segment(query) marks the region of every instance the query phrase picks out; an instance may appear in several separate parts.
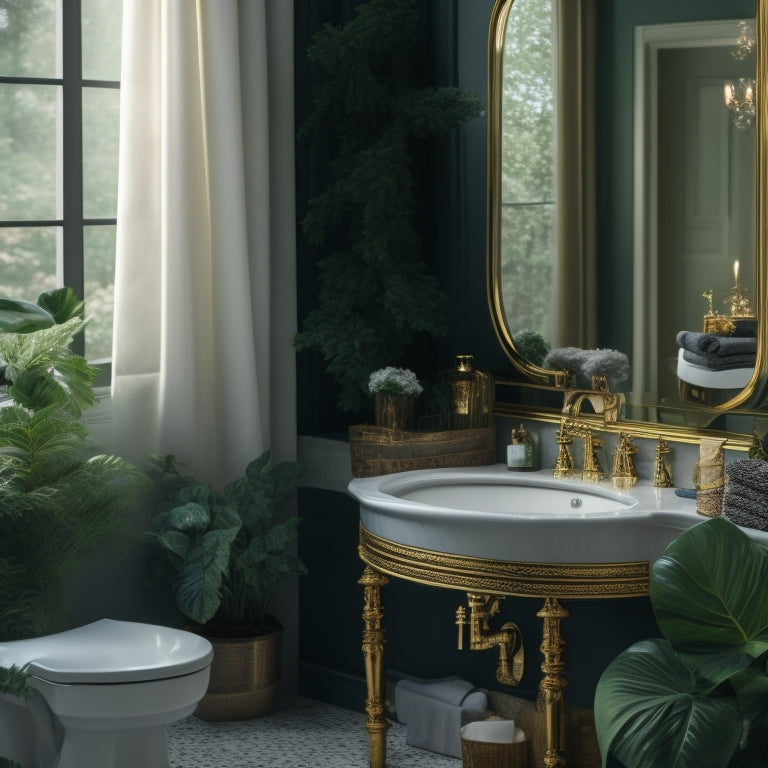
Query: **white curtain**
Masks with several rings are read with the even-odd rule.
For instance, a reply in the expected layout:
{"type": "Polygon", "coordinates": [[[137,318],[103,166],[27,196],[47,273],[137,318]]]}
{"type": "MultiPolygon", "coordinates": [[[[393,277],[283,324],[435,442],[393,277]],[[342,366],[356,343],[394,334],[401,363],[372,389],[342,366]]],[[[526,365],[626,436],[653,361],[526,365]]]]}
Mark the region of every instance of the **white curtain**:
{"type": "Polygon", "coordinates": [[[125,0],[122,65],[120,147],[113,362],[114,451],[136,462],[150,453],[174,453],[188,471],[220,486],[240,474],[248,462],[270,446],[276,460],[295,458],[295,377],[292,338],[295,331],[295,268],[293,164],[293,4],[274,0],[125,0]]]}

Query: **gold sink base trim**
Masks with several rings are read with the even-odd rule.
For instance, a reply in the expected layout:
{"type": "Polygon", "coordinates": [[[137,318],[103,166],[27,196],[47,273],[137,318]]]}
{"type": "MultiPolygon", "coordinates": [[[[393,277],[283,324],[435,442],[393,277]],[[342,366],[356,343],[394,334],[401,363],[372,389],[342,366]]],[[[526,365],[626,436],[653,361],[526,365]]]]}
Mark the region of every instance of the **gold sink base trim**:
{"type": "Polygon", "coordinates": [[[380,572],[428,585],[489,594],[529,597],[552,597],[576,599],[615,598],[648,595],[649,565],[647,561],[598,564],[579,564],[533,563],[494,560],[469,556],[448,554],[396,543],[373,534],[360,525],[359,557],[380,572]]]}
{"type": "MultiPolygon", "coordinates": [[[[560,623],[569,613],[559,602],[559,598],[611,598],[648,595],[649,563],[575,564],[526,563],[447,554],[396,543],[375,535],[361,525],[358,552],[366,566],[358,583],[363,586],[363,632],[362,645],[367,689],[365,726],[370,740],[370,768],[386,768],[386,733],[390,725],[386,718],[385,697],[386,693],[384,614],[379,590],[389,582],[385,574],[424,584],[467,591],[469,601],[490,596],[515,596],[544,598],[544,604],[537,614],[543,621],[541,652],[543,658],[537,705],[546,713],[546,739],[543,759],[545,768],[561,768],[566,765],[564,724],[565,720],[564,690],[567,680],[561,676],[565,666],[563,655],[565,644],[560,633],[560,623]]],[[[463,621],[458,622],[461,635],[463,621]]]]}

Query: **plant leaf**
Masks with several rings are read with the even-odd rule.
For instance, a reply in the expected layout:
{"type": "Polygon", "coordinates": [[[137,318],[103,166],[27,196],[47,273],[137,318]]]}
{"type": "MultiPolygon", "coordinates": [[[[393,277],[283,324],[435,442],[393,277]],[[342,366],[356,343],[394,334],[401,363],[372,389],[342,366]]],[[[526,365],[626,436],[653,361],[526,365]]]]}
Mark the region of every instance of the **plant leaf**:
{"type": "Polygon", "coordinates": [[[672,542],[652,568],[650,596],[657,622],[664,635],[680,654],[685,663],[715,686],[751,664],[753,659],[768,651],[768,602],[765,598],[765,586],[768,581],[768,552],[754,542],[735,525],[724,518],[714,518],[689,529],[672,542]]]}
{"type": "Polygon", "coordinates": [[[223,575],[228,569],[231,545],[237,535],[238,527],[209,531],[202,536],[199,544],[191,549],[177,581],[177,604],[182,613],[200,624],[204,624],[214,617],[221,602],[221,588],[223,575]]]}
{"type": "Polygon", "coordinates": [[[51,314],[41,307],[30,302],[4,298],[0,298],[0,332],[9,333],[20,333],[24,334],[52,326],[55,322],[51,314]]]}
{"type": "Polygon", "coordinates": [[[142,535],[144,539],[161,549],[166,550],[172,563],[176,568],[180,568],[191,545],[191,541],[189,537],[180,531],[169,530],[162,533],[146,532],[142,535]]]}
{"type": "Polygon", "coordinates": [[[191,530],[196,531],[205,531],[210,523],[210,518],[207,508],[197,503],[191,502],[173,508],[168,512],[167,520],[170,526],[179,531],[191,530]]]}
{"type": "Polygon", "coordinates": [[[629,768],[725,768],[741,740],[742,718],[734,697],[709,696],[698,691],[696,678],[680,661],[669,643],[661,639],[652,639],[636,643],[618,656],[603,673],[598,683],[595,700],[595,721],[604,767],[610,751],[629,768]]]}
{"type": "Polygon", "coordinates": [[[57,324],[63,323],[75,317],[83,317],[84,302],[80,300],[74,290],[69,287],[63,287],[50,292],[43,293],[38,297],[37,304],[51,315],[57,324]]]}

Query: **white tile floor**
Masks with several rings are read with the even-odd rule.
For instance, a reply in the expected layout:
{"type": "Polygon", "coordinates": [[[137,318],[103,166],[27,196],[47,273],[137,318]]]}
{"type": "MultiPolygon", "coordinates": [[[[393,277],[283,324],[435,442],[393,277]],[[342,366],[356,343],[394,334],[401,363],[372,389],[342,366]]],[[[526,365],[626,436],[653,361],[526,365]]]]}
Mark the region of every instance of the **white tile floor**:
{"type": "MultiPolygon", "coordinates": [[[[190,717],[170,727],[168,737],[171,768],[367,768],[369,764],[368,734],[364,726],[365,715],[298,696],[291,696],[280,702],[271,714],[254,720],[223,723],[209,723],[190,717]]],[[[387,768],[461,768],[462,760],[410,747],[406,743],[406,726],[394,723],[387,735],[387,768]]]]}

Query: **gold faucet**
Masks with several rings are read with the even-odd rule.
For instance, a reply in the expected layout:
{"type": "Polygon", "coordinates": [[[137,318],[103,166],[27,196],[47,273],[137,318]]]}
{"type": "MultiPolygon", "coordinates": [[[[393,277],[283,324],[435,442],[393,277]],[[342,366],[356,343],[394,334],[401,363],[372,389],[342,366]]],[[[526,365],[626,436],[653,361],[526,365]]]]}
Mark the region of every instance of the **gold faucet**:
{"type": "Polygon", "coordinates": [[[574,463],[570,449],[570,446],[573,441],[567,426],[568,423],[566,419],[561,419],[560,429],[556,432],[556,441],[558,445],[558,452],[553,471],[553,477],[560,479],[570,477],[574,471],[574,463]]]}
{"type": "Polygon", "coordinates": [[[638,452],[637,447],[633,444],[631,436],[624,433],[620,433],[618,443],[614,453],[611,480],[613,487],[619,489],[628,489],[634,486],[637,481],[637,477],[632,456],[638,452]]]}
{"type": "Polygon", "coordinates": [[[581,416],[581,409],[585,400],[590,403],[595,414],[603,416],[603,424],[613,423],[618,420],[619,412],[624,402],[624,394],[610,392],[605,376],[592,376],[592,389],[570,389],[565,392],[562,413],[573,420],[581,416]]]}
{"type": "Polygon", "coordinates": [[[602,447],[603,443],[590,426],[574,420],[561,418],[560,428],[557,433],[558,454],[553,471],[553,477],[562,479],[573,476],[575,470],[569,447],[573,437],[579,437],[584,439],[583,463],[581,478],[583,482],[598,483],[603,474],[598,455],[598,450],[602,447]]]}
{"type": "MultiPolygon", "coordinates": [[[[511,686],[517,686],[522,678],[524,663],[524,651],[522,637],[519,628],[512,622],[507,622],[497,631],[491,630],[489,620],[499,612],[501,597],[485,594],[467,593],[470,616],[469,621],[470,633],[470,650],[485,650],[499,646],[499,661],[496,672],[496,678],[500,683],[511,686]]],[[[456,623],[458,627],[458,648],[463,650],[463,627],[467,624],[465,607],[460,605],[456,612],[456,623]]]]}

